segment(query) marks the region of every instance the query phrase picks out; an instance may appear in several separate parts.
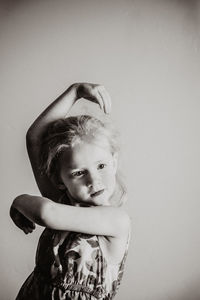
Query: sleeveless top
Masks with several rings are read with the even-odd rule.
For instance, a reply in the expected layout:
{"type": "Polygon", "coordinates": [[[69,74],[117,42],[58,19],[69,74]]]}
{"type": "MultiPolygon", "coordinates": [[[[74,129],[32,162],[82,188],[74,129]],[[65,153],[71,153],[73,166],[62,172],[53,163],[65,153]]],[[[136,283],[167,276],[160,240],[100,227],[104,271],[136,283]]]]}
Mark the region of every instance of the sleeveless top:
{"type": "Polygon", "coordinates": [[[128,244],[121,263],[117,264],[109,264],[106,260],[101,249],[99,239],[104,237],[73,232],[62,232],[53,230],[45,229],[40,238],[36,256],[36,266],[34,270],[25,282],[20,290],[16,300],[65,300],[69,299],[78,300],[93,300],[98,299],[111,300],[115,296],[123,275],[125,261],[127,254],[128,244]]]}
{"type": "Polygon", "coordinates": [[[16,299],[17,300],[94,300],[98,299],[105,300],[111,300],[115,296],[121,281],[124,269],[125,262],[127,255],[129,240],[128,238],[124,255],[121,262],[117,264],[110,264],[106,259],[101,247],[101,240],[107,237],[66,231],[58,231],[46,228],[40,237],[36,255],[36,266],[34,270],[23,284],[16,299]]]}

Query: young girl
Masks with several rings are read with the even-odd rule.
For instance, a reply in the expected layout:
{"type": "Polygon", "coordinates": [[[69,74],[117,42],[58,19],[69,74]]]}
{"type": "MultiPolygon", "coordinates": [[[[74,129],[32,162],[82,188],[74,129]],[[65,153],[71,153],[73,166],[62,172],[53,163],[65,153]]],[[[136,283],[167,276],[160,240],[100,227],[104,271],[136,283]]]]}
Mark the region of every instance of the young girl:
{"type": "Polygon", "coordinates": [[[78,300],[113,299],[121,281],[128,247],[130,224],[129,216],[121,207],[125,198],[125,191],[117,173],[117,152],[116,135],[112,128],[93,117],[84,115],[66,118],[67,112],[78,99],[83,98],[98,104],[105,113],[109,113],[111,106],[110,98],[104,86],[86,83],[76,83],[71,86],[40,115],[27,132],[27,148],[35,178],[42,196],[33,196],[25,194],[19,196],[14,200],[10,210],[11,217],[16,225],[26,233],[32,232],[36,224],[46,227],[40,238],[36,258],[36,266],[34,270],[24,283],[18,294],[16,300],[62,300],[71,299],[78,300]]]}

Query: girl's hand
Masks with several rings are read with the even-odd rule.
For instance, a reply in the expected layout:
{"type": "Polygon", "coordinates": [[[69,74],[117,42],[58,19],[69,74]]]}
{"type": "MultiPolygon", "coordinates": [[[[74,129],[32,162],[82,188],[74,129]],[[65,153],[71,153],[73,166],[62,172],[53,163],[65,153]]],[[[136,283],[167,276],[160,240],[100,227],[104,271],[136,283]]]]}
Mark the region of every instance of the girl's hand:
{"type": "Polygon", "coordinates": [[[107,91],[103,85],[88,83],[81,83],[77,84],[77,95],[78,99],[80,98],[84,98],[90,101],[97,103],[104,112],[108,114],[111,110],[111,100],[110,96],[107,91]]]}
{"type": "Polygon", "coordinates": [[[17,227],[24,231],[25,234],[32,233],[32,231],[36,228],[34,223],[28,219],[15,208],[12,206],[11,205],[10,212],[10,216],[17,227]]]}

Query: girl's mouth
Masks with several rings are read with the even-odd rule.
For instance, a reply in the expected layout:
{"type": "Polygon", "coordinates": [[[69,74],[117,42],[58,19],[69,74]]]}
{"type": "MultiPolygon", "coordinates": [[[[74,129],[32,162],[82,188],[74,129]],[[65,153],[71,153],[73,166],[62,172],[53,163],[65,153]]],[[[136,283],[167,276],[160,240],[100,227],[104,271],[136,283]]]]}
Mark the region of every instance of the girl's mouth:
{"type": "Polygon", "coordinates": [[[103,189],[101,190],[100,190],[96,192],[91,194],[91,197],[95,197],[101,195],[104,191],[104,189],[103,189]]]}

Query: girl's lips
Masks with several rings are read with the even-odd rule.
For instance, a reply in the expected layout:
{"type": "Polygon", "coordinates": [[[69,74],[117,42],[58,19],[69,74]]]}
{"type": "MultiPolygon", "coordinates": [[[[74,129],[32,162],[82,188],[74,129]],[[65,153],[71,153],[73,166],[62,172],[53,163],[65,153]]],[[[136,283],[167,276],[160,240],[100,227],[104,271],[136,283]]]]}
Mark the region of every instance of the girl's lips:
{"type": "Polygon", "coordinates": [[[103,189],[101,190],[100,190],[96,192],[91,194],[91,197],[95,197],[98,196],[104,192],[104,189],[103,189]]]}

